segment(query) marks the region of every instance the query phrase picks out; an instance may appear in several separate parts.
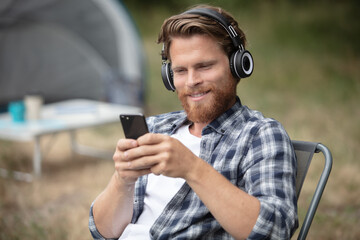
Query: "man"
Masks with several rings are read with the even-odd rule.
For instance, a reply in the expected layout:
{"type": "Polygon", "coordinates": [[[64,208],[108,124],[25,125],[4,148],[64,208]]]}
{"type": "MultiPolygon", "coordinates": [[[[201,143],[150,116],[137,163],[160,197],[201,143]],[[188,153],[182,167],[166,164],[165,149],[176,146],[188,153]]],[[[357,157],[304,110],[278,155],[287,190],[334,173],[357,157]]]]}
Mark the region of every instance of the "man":
{"type": "Polygon", "coordinates": [[[168,62],[163,65],[163,79],[167,88],[175,90],[185,110],[148,118],[148,122],[150,133],[135,139],[119,139],[114,156],[115,172],[106,188],[93,203],[90,213],[89,227],[94,238],[151,239],[289,239],[297,226],[297,213],[295,187],[296,161],[290,140],[280,123],[242,105],[236,94],[236,87],[241,77],[251,75],[253,64],[251,56],[245,49],[245,36],[234,19],[222,9],[204,5],[178,15],[171,17],[164,22],[159,35],[159,43],[163,43],[163,60],[168,62]]]}

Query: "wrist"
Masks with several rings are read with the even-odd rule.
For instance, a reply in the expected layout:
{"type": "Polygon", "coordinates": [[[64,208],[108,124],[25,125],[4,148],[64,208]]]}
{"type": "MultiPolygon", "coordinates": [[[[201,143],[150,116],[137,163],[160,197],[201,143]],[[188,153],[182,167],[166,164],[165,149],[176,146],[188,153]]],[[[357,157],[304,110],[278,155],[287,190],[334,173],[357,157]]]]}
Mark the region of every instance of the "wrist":
{"type": "Polygon", "coordinates": [[[188,171],[186,172],[185,179],[188,182],[194,182],[201,181],[203,175],[205,171],[208,164],[202,159],[197,157],[196,157],[190,167],[188,171]]]}
{"type": "Polygon", "coordinates": [[[116,191],[127,192],[132,192],[135,186],[135,184],[136,180],[130,182],[126,181],[121,177],[120,176],[116,170],[113,177],[115,182],[114,186],[116,191]]]}

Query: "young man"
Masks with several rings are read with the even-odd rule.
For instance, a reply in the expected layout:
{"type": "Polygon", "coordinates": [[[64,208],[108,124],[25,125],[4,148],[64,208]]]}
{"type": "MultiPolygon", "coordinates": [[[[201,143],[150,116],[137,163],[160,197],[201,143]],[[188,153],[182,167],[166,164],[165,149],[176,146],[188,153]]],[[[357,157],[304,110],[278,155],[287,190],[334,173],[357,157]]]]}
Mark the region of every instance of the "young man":
{"type": "Polygon", "coordinates": [[[222,9],[209,6],[201,6],[181,14],[171,17],[164,22],[159,37],[159,42],[164,44],[163,51],[163,60],[168,62],[163,65],[163,79],[167,88],[175,90],[185,110],[148,118],[149,132],[136,140],[119,139],[114,156],[115,171],[108,185],[93,203],[90,213],[89,227],[94,238],[149,239],[290,239],[297,226],[297,213],[295,187],[296,162],[290,139],[280,123],[242,105],[236,94],[236,87],[241,77],[251,75],[253,64],[251,56],[245,49],[245,36],[234,19],[222,9]]]}

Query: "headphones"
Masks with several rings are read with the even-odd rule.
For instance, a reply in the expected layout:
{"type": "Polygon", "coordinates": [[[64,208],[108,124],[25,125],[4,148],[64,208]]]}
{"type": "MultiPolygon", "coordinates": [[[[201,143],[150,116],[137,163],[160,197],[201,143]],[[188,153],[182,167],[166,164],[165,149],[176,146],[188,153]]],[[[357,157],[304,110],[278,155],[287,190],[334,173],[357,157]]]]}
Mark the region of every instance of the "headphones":
{"type": "MultiPolygon", "coordinates": [[[[219,23],[226,31],[230,37],[235,47],[238,48],[231,56],[229,60],[231,73],[236,78],[244,78],[248,77],[252,74],[254,66],[254,62],[252,56],[249,51],[245,50],[245,49],[241,43],[239,36],[232,26],[223,15],[213,10],[205,8],[199,8],[197,9],[193,9],[185,12],[182,14],[193,14],[207,17],[212,19],[219,23]]],[[[163,82],[165,86],[168,90],[175,91],[175,87],[173,81],[173,73],[171,69],[171,64],[165,56],[164,52],[166,47],[163,44],[162,53],[162,61],[161,74],[163,82]]]]}

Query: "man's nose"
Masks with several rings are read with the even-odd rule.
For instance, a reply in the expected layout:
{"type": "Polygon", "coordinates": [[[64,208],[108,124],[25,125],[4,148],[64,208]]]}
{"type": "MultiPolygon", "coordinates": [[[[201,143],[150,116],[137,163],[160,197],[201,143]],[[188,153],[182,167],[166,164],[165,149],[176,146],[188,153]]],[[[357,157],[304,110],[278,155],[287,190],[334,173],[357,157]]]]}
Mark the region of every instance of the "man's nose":
{"type": "Polygon", "coordinates": [[[202,80],[199,74],[194,70],[189,70],[188,73],[187,81],[186,83],[188,87],[192,87],[198,85],[202,83],[202,80]]]}

